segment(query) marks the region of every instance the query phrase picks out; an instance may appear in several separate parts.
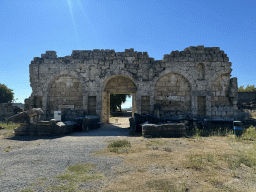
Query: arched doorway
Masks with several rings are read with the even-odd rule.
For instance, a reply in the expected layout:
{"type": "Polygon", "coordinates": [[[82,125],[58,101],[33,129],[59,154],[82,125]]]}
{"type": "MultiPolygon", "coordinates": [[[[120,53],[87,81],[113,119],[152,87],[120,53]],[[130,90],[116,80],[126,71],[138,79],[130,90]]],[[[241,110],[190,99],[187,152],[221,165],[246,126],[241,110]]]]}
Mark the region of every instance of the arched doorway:
{"type": "Polygon", "coordinates": [[[104,123],[109,123],[110,111],[110,94],[131,94],[132,96],[132,117],[135,111],[136,113],[137,108],[136,107],[136,94],[137,88],[134,82],[128,77],[121,75],[117,75],[119,76],[113,76],[106,80],[106,85],[103,90],[102,97],[102,113],[101,118],[104,123]]]}

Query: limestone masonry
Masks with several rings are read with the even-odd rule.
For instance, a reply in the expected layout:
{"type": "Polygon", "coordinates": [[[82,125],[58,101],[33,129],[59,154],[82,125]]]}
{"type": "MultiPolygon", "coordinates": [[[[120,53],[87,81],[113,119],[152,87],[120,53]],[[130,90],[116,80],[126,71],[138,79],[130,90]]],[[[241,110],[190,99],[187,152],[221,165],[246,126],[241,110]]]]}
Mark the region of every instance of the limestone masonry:
{"type": "Polygon", "coordinates": [[[57,57],[56,51],[47,51],[39,57],[35,57],[30,66],[30,81],[33,92],[29,98],[25,100],[25,110],[33,108],[42,108],[45,113],[41,118],[45,120],[49,120],[53,117],[54,111],[61,111],[66,114],[72,119],[78,116],[91,115],[96,115],[100,116],[102,122],[108,122],[110,111],[110,94],[114,93],[127,94],[132,94],[133,104],[132,111],[140,114],[149,113],[156,113],[160,115],[184,115],[218,117],[235,117],[238,115],[237,104],[238,100],[237,85],[237,78],[231,78],[231,64],[226,54],[217,47],[192,46],[180,51],[173,51],[169,54],[164,55],[162,60],[154,60],[154,58],[149,57],[147,52],[138,52],[133,49],[126,49],[125,52],[117,52],[110,50],[73,51],[71,56],[61,57],[57,57]]]}

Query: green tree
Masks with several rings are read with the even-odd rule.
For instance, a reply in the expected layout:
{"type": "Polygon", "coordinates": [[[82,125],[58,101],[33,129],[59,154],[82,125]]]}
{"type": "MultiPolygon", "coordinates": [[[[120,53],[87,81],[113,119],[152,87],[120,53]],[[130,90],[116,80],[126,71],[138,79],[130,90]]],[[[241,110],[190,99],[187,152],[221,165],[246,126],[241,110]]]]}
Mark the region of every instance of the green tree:
{"type": "Polygon", "coordinates": [[[8,88],[6,85],[2,84],[0,84],[0,103],[8,103],[13,101],[14,99],[14,95],[13,90],[8,88]]]}
{"type": "Polygon", "coordinates": [[[238,92],[244,92],[244,86],[240,86],[239,88],[238,86],[238,92]]]}
{"type": "Polygon", "coordinates": [[[110,110],[114,112],[115,111],[116,111],[118,107],[121,112],[122,108],[121,110],[121,104],[125,102],[126,100],[127,95],[129,97],[131,97],[131,95],[127,94],[111,94],[110,97],[110,110]]]}
{"type": "Polygon", "coordinates": [[[238,88],[238,92],[256,92],[256,88],[255,85],[247,85],[245,89],[243,85],[238,88]]]}

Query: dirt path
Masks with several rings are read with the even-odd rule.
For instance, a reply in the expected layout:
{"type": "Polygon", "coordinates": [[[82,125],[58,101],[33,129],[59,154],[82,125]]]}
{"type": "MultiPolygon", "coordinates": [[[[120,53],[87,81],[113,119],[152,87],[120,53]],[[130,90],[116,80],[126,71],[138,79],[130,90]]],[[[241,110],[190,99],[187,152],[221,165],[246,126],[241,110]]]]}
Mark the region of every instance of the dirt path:
{"type": "Polygon", "coordinates": [[[131,117],[110,117],[109,119],[109,123],[120,127],[123,128],[128,128],[130,127],[129,118],[131,117]]]}
{"type": "MultiPolygon", "coordinates": [[[[256,177],[255,166],[250,166],[246,158],[245,154],[255,158],[256,146],[255,142],[237,142],[232,136],[228,137],[205,137],[183,138],[153,138],[153,139],[135,136],[129,136],[129,118],[125,117],[110,117],[110,124],[103,125],[100,129],[87,132],[77,132],[63,137],[51,138],[25,137],[13,139],[0,138],[0,188],[4,191],[10,191],[9,189],[19,189],[26,187],[35,191],[45,191],[49,185],[59,185],[60,183],[53,178],[59,174],[64,172],[69,165],[88,162],[97,164],[97,170],[101,172],[104,176],[104,180],[88,181],[84,183],[76,183],[79,190],[100,191],[213,191],[256,191],[256,177]],[[107,146],[111,140],[125,140],[131,142],[131,147],[122,148],[117,152],[111,152],[107,146]],[[40,181],[40,185],[37,185],[39,177],[49,179],[44,181],[40,181]]],[[[66,182],[60,185],[68,185],[66,182]]]]}

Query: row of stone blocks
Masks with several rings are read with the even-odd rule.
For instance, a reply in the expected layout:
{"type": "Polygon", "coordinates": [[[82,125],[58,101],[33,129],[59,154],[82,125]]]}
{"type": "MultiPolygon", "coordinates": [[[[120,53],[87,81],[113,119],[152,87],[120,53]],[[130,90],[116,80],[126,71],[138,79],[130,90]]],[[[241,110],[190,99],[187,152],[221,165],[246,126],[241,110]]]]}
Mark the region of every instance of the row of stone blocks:
{"type": "Polygon", "coordinates": [[[77,118],[76,121],[57,122],[57,121],[53,119],[50,121],[41,121],[34,123],[26,124],[28,123],[20,123],[20,127],[17,127],[15,130],[14,128],[15,136],[52,136],[63,135],[68,134],[74,132],[77,128],[77,126],[82,126],[82,131],[90,131],[90,130],[99,128],[99,121],[100,121],[99,117],[95,116],[84,116],[86,117],[77,118]]]}
{"type": "Polygon", "coordinates": [[[186,136],[186,127],[184,123],[166,123],[168,124],[163,124],[159,125],[155,124],[148,124],[142,125],[142,134],[145,138],[146,137],[149,135],[153,137],[179,137],[186,136]]]}
{"type": "Polygon", "coordinates": [[[14,128],[15,136],[51,136],[68,134],[74,131],[74,127],[76,123],[68,122],[62,123],[64,122],[48,121],[40,121],[40,122],[28,124],[24,123],[20,123],[20,127],[17,127],[15,130],[14,128]]]}

